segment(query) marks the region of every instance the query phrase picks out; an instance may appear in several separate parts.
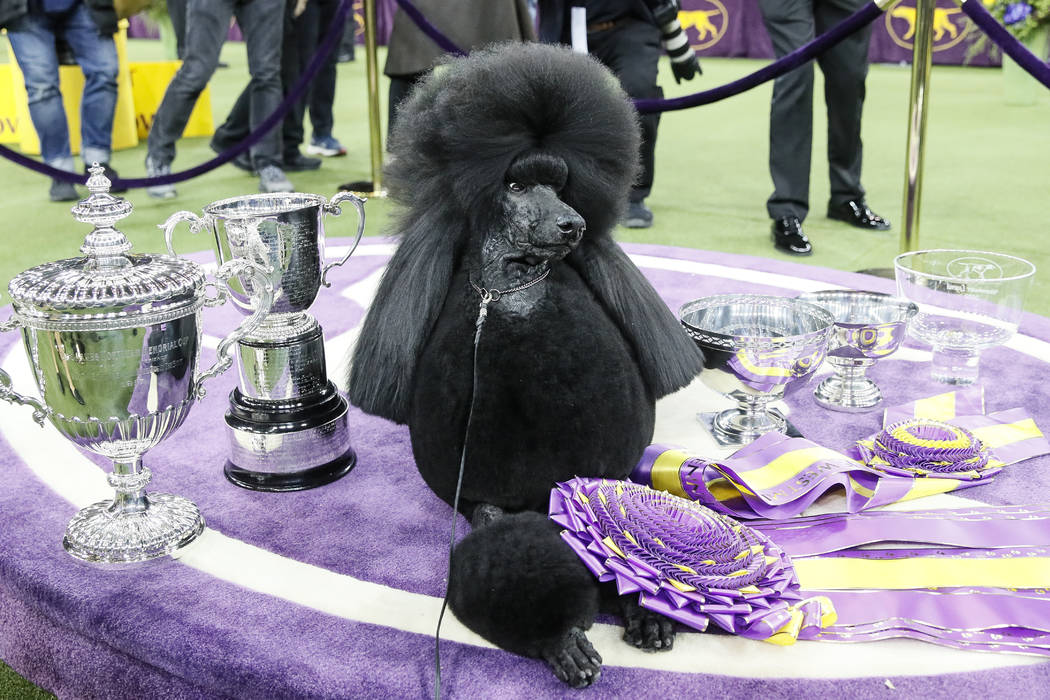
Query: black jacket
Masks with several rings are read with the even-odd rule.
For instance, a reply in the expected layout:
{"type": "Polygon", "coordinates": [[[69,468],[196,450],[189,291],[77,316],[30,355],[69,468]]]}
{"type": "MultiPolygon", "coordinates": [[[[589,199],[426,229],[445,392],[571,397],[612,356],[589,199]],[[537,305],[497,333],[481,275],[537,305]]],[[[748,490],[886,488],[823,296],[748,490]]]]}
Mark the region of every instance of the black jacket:
{"type": "MultiPolygon", "coordinates": [[[[117,15],[114,7],[113,0],[81,0],[88,8],[94,21],[98,27],[101,35],[110,36],[118,31],[117,15]]],[[[0,0],[0,28],[7,28],[10,23],[28,13],[29,9],[29,0],[0,0]]]]}

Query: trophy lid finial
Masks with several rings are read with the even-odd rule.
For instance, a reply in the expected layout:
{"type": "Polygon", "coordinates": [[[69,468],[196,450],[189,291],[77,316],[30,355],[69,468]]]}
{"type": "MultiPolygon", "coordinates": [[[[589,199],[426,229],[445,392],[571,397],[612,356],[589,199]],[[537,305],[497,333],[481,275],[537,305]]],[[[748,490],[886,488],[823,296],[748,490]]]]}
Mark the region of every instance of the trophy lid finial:
{"type": "Polygon", "coordinates": [[[105,174],[105,169],[96,161],[88,170],[90,176],[86,183],[91,194],[71,209],[72,215],[79,221],[93,225],[95,229],[89,233],[80,249],[82,253],[102,264],[107,263],[121,265],[121,256],[133,247],[122,232],[112,227],[115,222],[128,216],[132,209],[131,203],[123,198],[113,196],[109,192],[112,183],[105,174]]]}

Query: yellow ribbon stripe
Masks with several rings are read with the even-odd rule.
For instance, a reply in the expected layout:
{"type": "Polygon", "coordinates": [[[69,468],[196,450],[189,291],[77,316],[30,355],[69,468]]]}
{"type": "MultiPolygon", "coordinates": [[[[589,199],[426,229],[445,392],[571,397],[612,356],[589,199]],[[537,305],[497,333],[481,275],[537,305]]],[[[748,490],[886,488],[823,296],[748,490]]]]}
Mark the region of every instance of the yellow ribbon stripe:
{"type": "Polygon", "coordinates": [[[682,485],[680,475],[681,469],[685,461],[690,458],[689,454],[680,450],[669,450],[660,454],[654,462],[650,476],[653,490],[666,491],[683,498],[689,498],[682,485]]]}
{"type": "Polygon", "coordinates": [[[1028,557],[985,559],[954,559],[918,557],[905,559],[877,560],[837,557],[793,558],[793,565],[802,590],[890,589],[894,590],[945,587],[978,586],[1008,588],[1040,588],[1050,585],[1050,557],[1028,557]]]}
{"type": "Polygon", "coordinates": [[[954,391],[942,394],[924,399],[915,400],[914,413],[914,417],[946,421],[956,417],[956,395],[954,391]]]}
{"type": "Polygon", "coordinates": [[[1041,437],[1042,433],[1035,423],[1033,419],[1029,418],[1012,423],[991,425],[975,429],[971,431],[986,446],[993,449],[998,447],[1033,438],[1041,437]]]}
{"type": "Polygon", "coordinates": [[[774,459],[767,464],[756,469],[737,474],[750,489],[761,490],[780,485],[801,472],[819,459],[823,458],[839,460],[846,459],[843,455],[823,447],[815,446],[790,451],[774,459]]]}
{"type": "Polygon", "coordinates": [[[944,478],[917,478],[906,494],[896,502],[900,502],[953,491],[961,485],[964,481],[958,479],[944,478]]]}
{"type": "Polygon", "coordinates": [[[858,482],[851,476],[849,476],[848,481],[851,489],[858,494],[869,499],[875,497],[875,491],[865,487],[858,482]]]}

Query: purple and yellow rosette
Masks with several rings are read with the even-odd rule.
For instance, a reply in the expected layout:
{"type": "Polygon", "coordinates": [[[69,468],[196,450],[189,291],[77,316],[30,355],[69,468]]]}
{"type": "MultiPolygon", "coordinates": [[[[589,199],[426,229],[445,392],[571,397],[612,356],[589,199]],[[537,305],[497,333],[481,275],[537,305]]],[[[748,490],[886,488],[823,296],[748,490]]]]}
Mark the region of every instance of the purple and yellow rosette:
{"type": "Polygon", "coordinates": [[[894,424],[884,429],[861,448],[868,466],[879,468],[891,474],[939,477],[981,479],[998,472],[999,468],[989,469],[989,454],[982,442],[966,429],[943,421],[918,418],[911,418],[894,424]]]}
{"type": "Polygon", "coordinates": [[[578,478],[558,485],[551,494],[550,517],[564,528],[562,537],[600,581],[615,581],[620,595],[638,593],[641,606],[702,631],[712,622],[731,633],[779,644],[792,644],[798,639],[813,638],[836,620],[833,606],[825,596],[804,597],[799,594],[798,583],[787,555],[767,537],[728,517],[688,500],[629,482],[578,478]]]}

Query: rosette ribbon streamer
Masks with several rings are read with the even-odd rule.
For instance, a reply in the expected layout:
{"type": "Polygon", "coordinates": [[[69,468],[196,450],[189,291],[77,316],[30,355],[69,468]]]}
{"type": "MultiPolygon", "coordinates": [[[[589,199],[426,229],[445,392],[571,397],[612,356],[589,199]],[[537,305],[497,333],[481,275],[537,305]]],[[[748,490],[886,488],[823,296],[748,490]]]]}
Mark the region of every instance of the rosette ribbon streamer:
{"type": "Polygon", "coordinates": [[[694,502],[630,482],[578,478],[558,485],[551,493],[550,517],[564,528],[562,537],[600,581],[615,581],[621,595],[638,594],[640,605],[702,631],[712,623],[736,635],[786,645],[802,640],[858,642],[903,637],[964,649],[1050,656],[1050,505],[977,507],[964,509],[825,515],[744,525],[694,502]]]}
{"type": "Polygon", "coordinates": [[[817,639],[832,641],[871,641],[899,636],[962,649],[1050,656],[1050,505],[1031,505],[900,512],[872,511],[856,514],[834,514],[752,524],[754,529],[774,541],[790,556],[803,596],[824,596],[832,601],[838,616],[836,623],[822,630],[817,639]]]}
{"type": "Polygon", "coordinates": [[[640,605],[701,631],[711,622],[734,634],[779,644],[792,644],[798,639],[813,638],[836,620],[834,610],[825,595],[803,597],[786,553],[765,536],[699,504],[629,482],[578,478],[558,485],[551,494],[550,517],[565,528],[562,537],[600,581],[615,581],[620,595],[638,593],[640,605]]]}
{"type": "Polygon", "coordinates": [[[663,445],[650,445],[629,479],[697,502],[740,519],[780,519],[796,517],[828,491],[840,487],[845,491],[845,511],[852,512],[989,483],[1004,466],[1049,453],[1050,445],[1032,419],[1020,408],[984,415],[983,393],[979,387],[965,391],[951,392],[886,410],[885,419],[892,422],[880,433],[859,441],[845,453],[802,439],[768,432],[725,459],[711,460],[663,445]]]}

